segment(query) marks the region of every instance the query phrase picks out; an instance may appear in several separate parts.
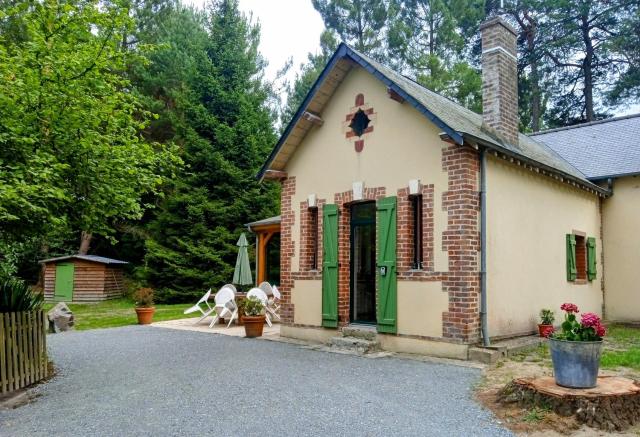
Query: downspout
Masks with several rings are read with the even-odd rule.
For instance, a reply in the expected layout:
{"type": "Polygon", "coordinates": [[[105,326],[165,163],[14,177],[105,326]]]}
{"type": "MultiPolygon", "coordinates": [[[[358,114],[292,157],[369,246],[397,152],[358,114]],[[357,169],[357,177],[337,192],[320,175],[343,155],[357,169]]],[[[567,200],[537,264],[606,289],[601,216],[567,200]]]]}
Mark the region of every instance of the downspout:
{"type": "Polygon", "coordinates": [[[483,341],[483,346],[487,347],[490,346],[490,338],[488,329],[487,306],[487,270],[486,272],[487,257],[486,202],[486,150],[484,147],[480,149],[480,158],[481,162],[480,169],[480,218],[481,222],[480,231],[481,256],[480,267],[480,273],[481,277],[480,290],[481,294],[480,299],[481,332],[483,341]]]}

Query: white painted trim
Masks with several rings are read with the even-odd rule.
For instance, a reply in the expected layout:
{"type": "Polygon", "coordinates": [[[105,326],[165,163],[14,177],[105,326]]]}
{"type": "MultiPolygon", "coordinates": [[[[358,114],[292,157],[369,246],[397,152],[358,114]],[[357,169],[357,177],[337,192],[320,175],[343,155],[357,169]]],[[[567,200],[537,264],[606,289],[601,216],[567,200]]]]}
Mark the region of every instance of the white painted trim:
{"type": "Polygon", "coordinates": [[[505,48],[498,46],[499,47],[495,47],[485,50],[482,51],[482,55],[489,54],[497,51],[501,52],[516,62],[517,62],[517,57],[508,52],[505,48]]]}

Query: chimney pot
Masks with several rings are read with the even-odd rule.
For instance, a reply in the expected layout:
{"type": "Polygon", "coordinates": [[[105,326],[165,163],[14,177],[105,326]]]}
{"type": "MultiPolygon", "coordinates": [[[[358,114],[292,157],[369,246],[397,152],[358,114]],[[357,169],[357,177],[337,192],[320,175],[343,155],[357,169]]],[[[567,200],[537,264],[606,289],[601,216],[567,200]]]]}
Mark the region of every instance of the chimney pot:
{"type": "Polygon", "coordinates": [[[480,27],[482,43],[482,72],[483,124],[504,140],[511,144],[518,144],[518,127],[519,123],[518,108],[517,69],[517,48],[516,43],[517,33],[511,25],[501,16],[496,16],[484,22],[480,27]]]}

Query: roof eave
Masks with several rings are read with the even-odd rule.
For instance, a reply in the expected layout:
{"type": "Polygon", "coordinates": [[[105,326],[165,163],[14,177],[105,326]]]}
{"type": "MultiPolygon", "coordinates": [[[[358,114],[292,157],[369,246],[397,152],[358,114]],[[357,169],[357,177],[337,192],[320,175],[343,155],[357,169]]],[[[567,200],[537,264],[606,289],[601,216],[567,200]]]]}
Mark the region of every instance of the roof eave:
{"type": "Polygon", "coordinates": [[[482,146],[493,150],[499,153],[513,158],[523,162],[531,166],[545,171],[571,181],[585,188],[587,188],[596,192],[601,196],[608,197],[611,195],[611,191],[601,187],[588,180],[583,180],[567,173],[512,151],[496,143],[490,142],[467,133],[463,133],[464,138],[476,143],[482,146]]]}

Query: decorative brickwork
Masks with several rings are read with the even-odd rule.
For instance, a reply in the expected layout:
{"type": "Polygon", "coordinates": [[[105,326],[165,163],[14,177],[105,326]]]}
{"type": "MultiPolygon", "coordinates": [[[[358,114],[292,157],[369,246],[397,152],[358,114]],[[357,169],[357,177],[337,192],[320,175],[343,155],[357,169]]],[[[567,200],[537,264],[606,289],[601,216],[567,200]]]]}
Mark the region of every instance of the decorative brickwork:
{"type": "Polygon", "coordinates": [[[293,279],[315,279],[320,280],[322,277],[321,271],[322,267],[323,247],[323,214],[322,207],[326,204],[326,199],[318,199],[316,202],[317,208],[315,213],[317,214],[317,228],[315,234],[312,228],[314,219],[312,218],[313,210],[308,207],[308,201],[300,202],[300,267],[298,272],[293,273],[293,279]],[[317,257],[315,269],[313,265],[314,249],[316,250],[315,256],[317,257]],[[314,236],[317,236],[317,242],[313,243],[314,236]]]}
{"type": "Polygon", "coordinates": [[[295,254],[295,243],[292,237],[292,227],[295,221],[295,214],[292,205],[292,198],[295,193],[296,187],[295,175],[281,181],[281,231],[280,266],[281,270],[280,275],[280,283],[279,290],[282,294],[280,311],[281,321],[283,324],[292,325],[294,318],[294,309],[291,300],[291,293],[293,286],[292,268],[291,263],[292,258],[295,254]]]}
{"type": "Polygon", "coordinates": [[[477,152],[466,146],[451,145],[443,151],[442,164],[444,170],[448,172],[448,191],[443,193],[443,207],[448,213],[448,226],[442,237],[442,248],[448,251],[449,270],[442,284],[443,290],[449,294],[449,311],[443,314],[443,336],[465,343],[476,342],[479,338],[479,303],[480,285],[479,262],[480,239],[479,230],[479,214],[480,208],[478,184],[479,180],[479,158],[477,152]]]}
{"type": "Polygon", "coordinates": [[[373,108],[365,103],[364,95],[361,93],[356,95],[355,100],[355,106],[351,108],[349,113],[345,117],[345,121],[343,124],[343,130],[346,138],[354,143],[354,148],[357,153],[359,153],[363,150],[366,137],[373,131],[377,116],[373,108]],[[364,115],[365,115],[368,121],[366,127],[360,135],[357,134],[352,124],[356,115],[364,115]],[[361,111],[363,114],[357,114],[361,111]]]}
{"type": "MultiPolygon", "coordinates": [[[[338,241],[338,258],[339,262],[338,285],[338,322],[339,326],[345,326],[349,324],[350,320],[350,257],[351,253],[350,246],[350,235],[351,227],[350,206],[352,202],[352,190],[341,193],[336,193],[334,199],[335,204],[338,206],[339,216],[338,241]]],[[[375,200],[385,197],[386,190],[384,187],[370,188],[365,187],[363,191],[363,200],[375,200]]]]}

